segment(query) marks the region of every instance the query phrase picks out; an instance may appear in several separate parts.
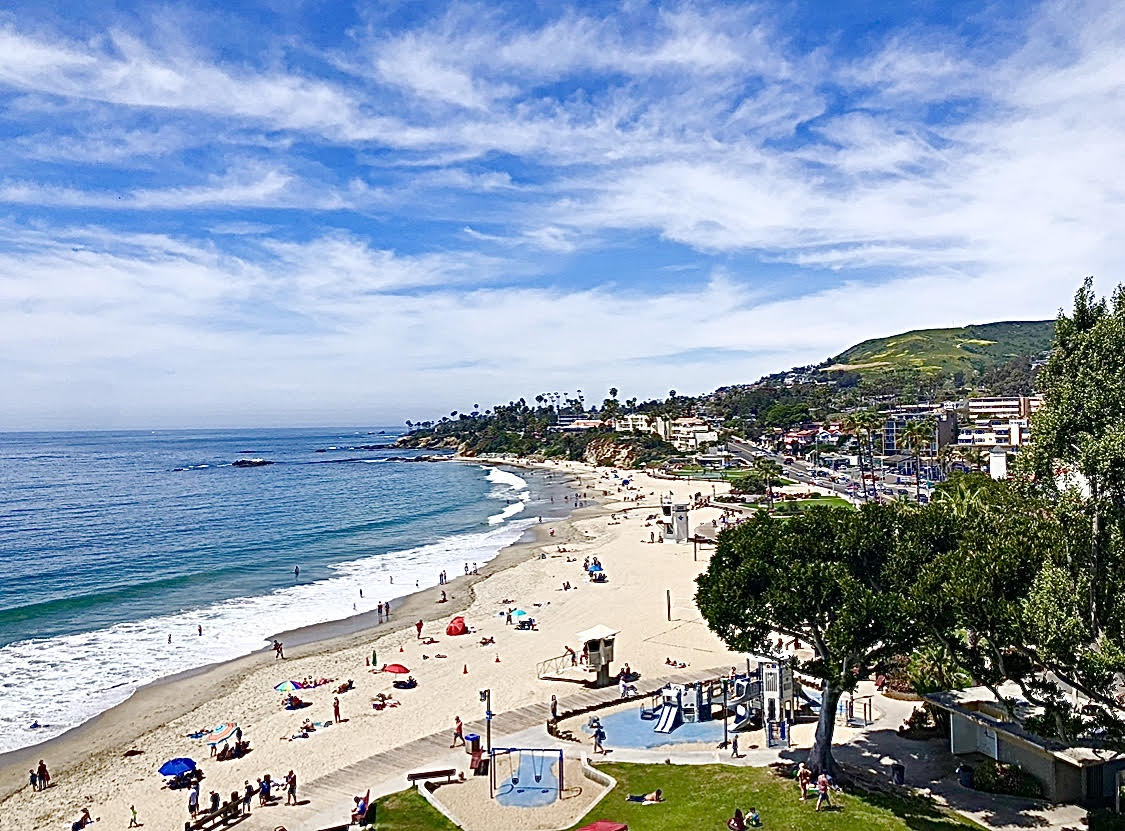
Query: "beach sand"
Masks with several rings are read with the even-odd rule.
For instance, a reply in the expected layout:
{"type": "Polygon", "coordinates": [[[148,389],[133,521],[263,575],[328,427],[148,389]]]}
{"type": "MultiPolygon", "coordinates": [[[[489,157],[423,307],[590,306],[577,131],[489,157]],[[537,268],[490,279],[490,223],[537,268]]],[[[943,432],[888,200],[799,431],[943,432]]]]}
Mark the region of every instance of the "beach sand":
{"type": "MultiPolygon", "coordinates": [[[[422,590],[404,599],[390,622],[324,640],[306,632],[288,642],[284,662],[266,651],[141,689],[125,702],[79,728],[41,745],[5,754],[0,789],[3,829],[60,828],[88,807],[103,827],[125,828],[134,803],[146,828],[179,829],[187,817],[187,792],[165,790],[156,769],[169,758],[188,755],[204,768],[203,802],[212,788],[225,798],[267,772],[277,780],[293,769],[303,784],[324,779],[345,766],[451,726],[456,715],[467,721],[480,718],[479,689],[489,686],[496,714],[575,691],[575,684],[537,679],[535,663],[563,654],[564,645],[581,649],[574,633],[601,622],[619,630],[614,671],[627,661],[643,678],[664,674],[668,657],[702,667],[741,663],[705,626],[693,604],[694,577],[707,566],[705,550],[693,561],[693,545],[650,544],[646,517],[658,512],[658,494],[672,492],[678,497],[711,490],[711,484],[667,480],[629,473],[636,490],[625,491],[605,470],[577,463],[549,463],[539,466],[575,477],[575,490],[601,502],[577,509],[566,520],[546,520],[535,527],[537,539],[506,548],[475,577],[458,576],[443,587],[422,590]],[[220,763],[208,759],[208,746],[186,734],[228,721],[240,724],[253,749],[245,758],[220,763]],[[305,677],[338,679],[335,683],[298,694],[312,705],[299,711],[283,711],[275,684],[305,677]],[[307,738],[292,740],[303,720],[331,721],[333,689],[347,678],[355,680],[355,690],[339,696],[344,722],[317,730],[307,738]],[[419,682],[416,690],[393,690],[393,677],[364,666],[375,650],[378,663],[404,663],[419,682]],[[33,793],[27,785],[27,770],[45,758],[55,780],[47,792],[33,793]],[[501,615],[508,606],[520,606],[538,621],[538,631],[516,631],[501,615]],[[606,584],[588,584],[580,567],[585,556],[598,556],[610,578],[606,584]],[[474,631],[468,636],[446,637],[445,625],[454,614],[463,614],[474,631]],[[390,693],[401,705],[375,712],[370,705],[373,695],[390,693]],[[414,621],[425,620],[423,635],[439,640],[425,647],[415,636],[414,621]],[[613,521],[609,514],[625,509],[628,518],[613,521]],[[495,637],[495,646],[479,646],[481,637],[495,637]],[[437,603],[442,588],[451,596],[448,604],[437,603]],[[671,621],[667,620],[666,591],[671,593],[671,621]],[[621,502],[642,493],[642,502],[621,502]],[[563,592],[564,580],[577,588],[563,592]]],[[[280,807],[247,819],[241,828],[270,827],[285,821],[280,807]]],[[[720,516],[717,509],[692,510],[691,527],[720,516]]],[[[339,805],[344,820],[350,805],[339,805]]]]}

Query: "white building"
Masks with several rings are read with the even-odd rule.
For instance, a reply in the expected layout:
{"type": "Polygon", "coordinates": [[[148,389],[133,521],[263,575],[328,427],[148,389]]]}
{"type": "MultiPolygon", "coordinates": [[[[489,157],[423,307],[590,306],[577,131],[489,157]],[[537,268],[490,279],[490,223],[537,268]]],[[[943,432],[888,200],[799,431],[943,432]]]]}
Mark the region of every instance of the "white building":
{"type": "Polygon", "coordinates": [[[719,441],[719,433],[705,421],[694,417],[672,419],[668,426],[668,433],[665,439],[679,450],[684,451],[695,451],[707,444],[713,444],[719,441]]]}
{"type": "Polygon", "coordinates": [[[1026,396],[969,398],[966,403],[970,421],[1022,419],[1027,419],[1043,406],[1043,396],[1039,395],[1026,396]]]}
{"type": "Polygon", "coordinates": [[[982,420],[958,427],[957,445],[965,446],[1018,448],[1029,444],[1031,440],[1030,421],[1026,418],[982,420]]]}

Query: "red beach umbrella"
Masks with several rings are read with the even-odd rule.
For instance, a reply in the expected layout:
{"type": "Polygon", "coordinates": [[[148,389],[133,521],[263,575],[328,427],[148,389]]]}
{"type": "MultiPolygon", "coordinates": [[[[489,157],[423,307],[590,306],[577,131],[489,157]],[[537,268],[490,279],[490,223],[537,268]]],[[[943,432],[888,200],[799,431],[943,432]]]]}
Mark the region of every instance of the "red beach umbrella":
{"type": "Polygon", "coordinates": [[[394,674],[407,674],[411,671],[401,664],[396,663],[385,666],[382,671],[394,674]]]}

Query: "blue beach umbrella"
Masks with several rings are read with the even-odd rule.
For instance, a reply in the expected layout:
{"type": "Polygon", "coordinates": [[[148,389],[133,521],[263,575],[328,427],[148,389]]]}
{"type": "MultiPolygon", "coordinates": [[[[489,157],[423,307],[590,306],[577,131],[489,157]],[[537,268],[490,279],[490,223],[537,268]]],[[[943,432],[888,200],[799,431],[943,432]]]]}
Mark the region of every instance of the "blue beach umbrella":
{"type": "Polygon", "coordinates": [[[172,759],[163,764],[159,769],[159,774],[165,776],[179,776],[196,769],[196,764],[192,759],[180,757],[172,759]]]}
{"type": "Polygon", "coordinates": [[[516,617],[526,616],[527,612],[521,609],[516,609],[512,614],[516,617]]]}
{"type": "Polygon", "coordinates": [[[301,689],[301,687],[296,681],[288,680],[277,684],[274,689],[279,692],[292,692],[301,689]]]}
{"type": "Polygon", "coordinates": [[[602,572],[603,570],[602,566],[598,564],[594,564],[589,567],[588,571],[592,573],[595,572],[602,572]]]}

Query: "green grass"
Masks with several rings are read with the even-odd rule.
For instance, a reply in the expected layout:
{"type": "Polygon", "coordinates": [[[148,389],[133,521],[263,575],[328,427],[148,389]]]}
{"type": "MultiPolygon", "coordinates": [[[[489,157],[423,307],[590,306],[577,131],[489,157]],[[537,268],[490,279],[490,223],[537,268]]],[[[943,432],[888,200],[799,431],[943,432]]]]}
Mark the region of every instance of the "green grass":
{"type": "MultiPolygon", "coordinates": [[[[778,778],[770,769],[716,765],[696,766],[647,765],[615,763],[598,766],[618,780],[618,787],[573,827],[579,828],[601,818],[627,823],[631,831],[670,831],[724,829],[735,808],[757,807],[767,831],[966,831],[981,827],[964,818],[941,810],[927,800],[858,792],[832,796],[840,810],[814,812],[815,800],[799,801],[794,780],[778,778]],[[667,802],[648,806],[625,802],[625,795],[647,793],[661,787],[667,802]]],[[[454,827],[414,792],[404,792],[379,800],[379,831],[393,828],[397,831],[451,831],[454,827]]]]}
{"type": "Polygon", "coordinates": [[[1050,348],[1056,322],[1052,321],[1002,322],[945,329],[917,330],[885,338],[872,339],[853,346],[833,359],[837,369],[851,367],[862,373],[879,373],[906,369],[936,374],[949,374],[960,370],[968,378],[975,377],[1018,356],[1038,354],[1050,348]]]}
{"type": "Polygon", "coordinates": [[[433,831],[457,831],[457,827],[438,812],[418,794],[417,790],[412,789],[388,795],[376,800],[377,816],[376,831],[433,831]]]}
{"type": "Polygon", "coordinates": [[[787,501],[783,504],[795,505],[802,510],[807,510],[813,507],[855,507],[843,497],[827,495],[823,497],[787,501]]]}

